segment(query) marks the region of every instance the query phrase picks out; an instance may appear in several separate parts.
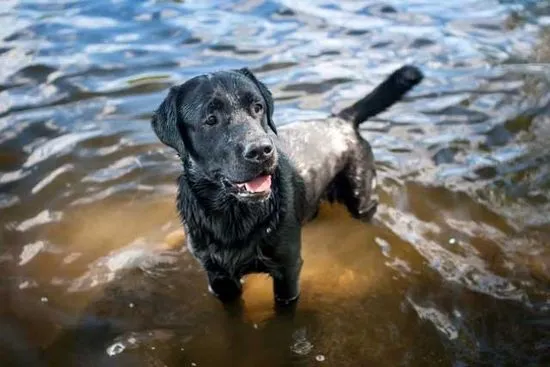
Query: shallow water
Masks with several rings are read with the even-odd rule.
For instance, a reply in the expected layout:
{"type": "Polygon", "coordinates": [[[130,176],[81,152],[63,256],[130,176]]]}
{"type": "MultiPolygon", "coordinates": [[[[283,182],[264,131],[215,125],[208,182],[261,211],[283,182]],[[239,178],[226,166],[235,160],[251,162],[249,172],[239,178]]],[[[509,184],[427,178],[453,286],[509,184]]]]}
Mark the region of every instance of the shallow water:
{"type": "Polygon", "coordinates": [[[0,361],[2,366],[287,366],[478,366],[485,365],[540,366],[550,364],[550,47],[550,1],[319,1],[259,0],[237,1],[31,1],[0,2],[0,193],[0,361]],[[372,226],[353,221],[341,207],[323,207],[319,217],[304,229],[302,298],[293,317],[273,313],[269,278],[251,275],[245,285],[243,315],[227,312],[207,293],[204,274],[184,248],[174,207],[175,180],[180,169],[174,153],[157,142],[148,121],[169,87],[199,73],[248,66],[271,88],[276,98],[275,120],[281,125],[300,119],[322,116],[357,99],[406,61],[421,66],[427,79],[401,102],[361,127],[374,148],[379,171],[381,207],[372,226]]]}

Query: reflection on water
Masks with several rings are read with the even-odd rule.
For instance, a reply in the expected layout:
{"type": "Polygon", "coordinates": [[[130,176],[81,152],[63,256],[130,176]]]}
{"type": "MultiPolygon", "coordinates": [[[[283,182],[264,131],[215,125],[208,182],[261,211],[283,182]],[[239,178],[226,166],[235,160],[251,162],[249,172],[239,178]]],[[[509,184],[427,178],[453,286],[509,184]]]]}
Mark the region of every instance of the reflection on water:
{"type": "Polygon", "coordinates": [[[10,0],[0,3],[0,38],[0,322],[0,361],[5,365],[42,366],[199,366],[318,365],[442,366],[451,365],[543,365],[550,361],[550,162],[549,75],[550,1],[319,1],[311,2],[250,0],[236,1],[24,1],[10,0]],[[374,148],[379,170],[381,205],[374,224],[368,226],[351,219],[342,207],[323,206],[319,217],[304,229],[303,297],[293,317],[273,313],[270,279],[253,275],[246,279],[242,314],[229,312],[207,293],[204,274],[184,248],[174,204],[175,180],[180,169],[173,153],[158,142],[148,125],[151,111],[159,104],[169,86],[202,72],[249,66],[270,86],[277,100],[276,121],[282,125],[298,119],[323,116],[364,94],[405,61],[417,64],[426,72],[426,80],[401,103],[362,126],[374,148]]]}

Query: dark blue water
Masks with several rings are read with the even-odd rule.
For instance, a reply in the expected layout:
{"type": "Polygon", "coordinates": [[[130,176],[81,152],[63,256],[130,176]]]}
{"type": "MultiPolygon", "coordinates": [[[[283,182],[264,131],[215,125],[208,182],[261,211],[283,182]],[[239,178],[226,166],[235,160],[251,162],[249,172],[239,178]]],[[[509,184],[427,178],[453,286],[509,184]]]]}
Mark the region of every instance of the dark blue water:
{"type": "Polygon", "coordinates": [[[129,1],[1,1],[0,7],[0,366],[542,366],[550,364],[550,1],[442,1],[424,0],[402,1],[129,1]],[[381,205],[374,224],[366,225],[352,221],[342,208],[323,207],[320,216],[304,230],[303,296],[293,318],[274,315],[270,280],[251,276],[245,284],[244,315],[229,314],[207,292],[204,274],[185,249],[175,208],[175,180],[180,169],[174,153],[160,144],[150,128],[149,118],[170,87],[198,74],[223,69],[249,67],[270,87],[276,99],[275,119],[279,125],[326,114],[358,99],[405,62],[420,66],[427,77],[406,99],[361,127],[374,148],[379,172],[381,205]]]}

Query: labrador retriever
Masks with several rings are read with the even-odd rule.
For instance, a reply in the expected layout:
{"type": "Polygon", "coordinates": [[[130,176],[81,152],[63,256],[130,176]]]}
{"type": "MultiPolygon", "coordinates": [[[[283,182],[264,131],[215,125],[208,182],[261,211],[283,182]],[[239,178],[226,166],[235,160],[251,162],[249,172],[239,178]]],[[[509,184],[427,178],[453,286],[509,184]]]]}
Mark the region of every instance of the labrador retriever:
{"type": "Polygon", "coordinates": [[[176,151],[182,163],[183,171],[178,181],[177,205],[187,237],[187,247],[206,271],[210,291],[224,303],[239,298],[242,291],[241,278],[248,273],[267,273],[272,277],[275,305],[293,304],[299,297],[299,277],[302,264],[301,251],[301,226],[315,216],[321,199],[343,203],[355,218],[369,222],[376,210],[377,202],[372,196],[376,183],[376,172],[371,146],[358,133],[360,123],[388,108],[423,79],[422,72],[414,66],[407,65],[395,71],[369,94],[349,107],[322,120],[303,121],[277,127],[273,120],[274,105],[272,95],[266,86],[248,69],[221,71],[195,77],[171,89],[152,117],[152,127],[160,141],[176,151]]]}

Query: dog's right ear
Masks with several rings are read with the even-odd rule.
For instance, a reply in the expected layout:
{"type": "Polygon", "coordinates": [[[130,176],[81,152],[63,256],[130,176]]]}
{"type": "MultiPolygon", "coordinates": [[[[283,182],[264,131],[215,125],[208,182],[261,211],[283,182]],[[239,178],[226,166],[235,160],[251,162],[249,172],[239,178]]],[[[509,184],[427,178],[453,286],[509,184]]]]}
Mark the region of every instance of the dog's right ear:
{"type": "Polygon", "coordinates": [[[183,157],[185,150],[183,140],[178,129],[178,100],[180,96],[180,91],[181,87],[175,86],[170,89],[169,93],[152,116],[151,125],[155,133],[162,143],[175,149],[178,153],[180,157],[183,157]]]}

